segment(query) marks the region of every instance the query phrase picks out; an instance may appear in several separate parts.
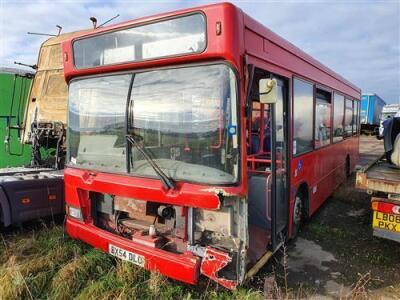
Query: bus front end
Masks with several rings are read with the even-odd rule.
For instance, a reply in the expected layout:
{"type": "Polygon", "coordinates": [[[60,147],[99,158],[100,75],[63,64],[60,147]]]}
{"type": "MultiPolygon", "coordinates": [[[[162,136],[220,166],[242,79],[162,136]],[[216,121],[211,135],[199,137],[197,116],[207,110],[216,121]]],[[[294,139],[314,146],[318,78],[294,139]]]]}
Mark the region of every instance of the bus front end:
{"type": "Polygon", "coordinates": [[[67,210],[66,230],[71,237],[81,240],[112,255],[145,268],[194,285],[201,274],[228,288],[233,288],[244,280],[248,239],[247,222],[247,202],[242,181],[239,104],[240,93],[238,69],[235,63],[215,54],[225,47],[218,28],[227,16],[220,11],[233,11],[231,5],[208,6],[202,11],[184,12],[179,15],[169,15],[153,21],[148,20],[115,26],[110,29],[98,29],[95,33],[75,39],[63,45],[65,72],[69,86],[68,147],[65,183],[67,210]]]}

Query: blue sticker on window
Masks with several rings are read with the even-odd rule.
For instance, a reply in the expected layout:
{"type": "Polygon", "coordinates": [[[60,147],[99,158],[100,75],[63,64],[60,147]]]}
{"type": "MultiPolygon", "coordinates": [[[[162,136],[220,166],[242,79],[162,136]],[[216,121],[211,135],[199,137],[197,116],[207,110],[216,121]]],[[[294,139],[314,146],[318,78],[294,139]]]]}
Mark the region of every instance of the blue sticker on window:
{"type": "Polygon", "coordinates": [[[302,160],[299,160],[297,166],[297,170],[300,171],[301,171],[303,164],[302,160]]]}
{"type": "Polygon", "coordinates": [[[236,135],[237,133],[237,129],[235,128],[238,128],[234,125],[230,125],[228,128],[228,134],[231,135],[236,135]]]}

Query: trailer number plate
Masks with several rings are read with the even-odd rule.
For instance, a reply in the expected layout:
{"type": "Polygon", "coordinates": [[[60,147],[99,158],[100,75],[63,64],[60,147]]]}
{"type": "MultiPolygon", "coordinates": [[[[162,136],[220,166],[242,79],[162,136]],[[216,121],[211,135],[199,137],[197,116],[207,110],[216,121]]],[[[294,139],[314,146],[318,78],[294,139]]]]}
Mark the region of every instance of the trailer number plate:
{"type": "Polygon", "coordinates": [[[145,263],[145,257],[136,253],[131,252],[118,247],[111,244],[109,244],[109,254],[110,254],[125,261],[127,261],[139,266],[144,267],[145,263]]]}
{"type": "Polygon", "coordinates": [[[379,212],[380,211],[374,211],[373,218],[373,228],[378,228],[394,232],[400,233],[400,215],[391,214],[379,212]]]}

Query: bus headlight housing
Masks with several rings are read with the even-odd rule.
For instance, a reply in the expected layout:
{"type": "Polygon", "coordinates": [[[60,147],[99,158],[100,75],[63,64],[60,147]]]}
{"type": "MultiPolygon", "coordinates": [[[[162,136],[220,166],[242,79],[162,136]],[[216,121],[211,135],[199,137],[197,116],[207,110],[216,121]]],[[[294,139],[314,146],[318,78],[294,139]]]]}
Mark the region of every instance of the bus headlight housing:
{"type": "Polygon", "coordinates": [[[76,207],[70,206],[67,207],[68,215],[71,217],[75,219],[82,220],[82,213],[81,209],[76,207]]]}

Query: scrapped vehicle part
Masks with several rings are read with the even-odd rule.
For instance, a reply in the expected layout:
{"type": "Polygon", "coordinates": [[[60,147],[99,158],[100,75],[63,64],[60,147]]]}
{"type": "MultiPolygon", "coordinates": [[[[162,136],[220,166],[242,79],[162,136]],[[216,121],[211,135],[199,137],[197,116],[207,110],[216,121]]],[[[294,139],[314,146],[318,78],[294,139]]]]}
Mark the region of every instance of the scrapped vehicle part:
{"type": "MultiPolygon", "coordinates": [[[[64,79],[64,74],[61,44],[65,41],[74,36],[91,31],[89,30],[85,30],[75,32],[67,33],[52,37],[45,41],[40,47],[36,72],[28,98],[27,106],[25,112],[23,133],[22,131],[23,142],[30,144],[32,139],[32,131],[49,126],[48,131],[53,131],[53,124],[59,124],[57,127],[61,125],[66,127],[67,123],[67,100],[68,96],[67,85],[64,79]]],[[[54,132],[48,134],[54,135],[54,132]]]]}
{"type": "Polygon", "coordinates": [[[229,289],[235,288],[239,284],[238,280],[230,280],[219,276],[218,273],[230,263],[232,262],[232,258],[226,253],[207,247],[205,251],[203,259],[201,265],[201,273],[206,276],[215,281],[219,284],[229,289]]]}
{"type": "MultiPolygon", "coordinates": [[[[19,141],[23,144],[22,149],[29,149],[24,161],[19,161],[23,167],[4,168],[0,170],[0,221],[4,227],[26,221],[44,217],[52,216],[64,213],[64,192],[63,169],[65,160],[66,140],[67,95],[67,86],[64,79],[61,47],[61,43],[77,33],[69,33],[53,37],[44,42],[39,51],[38,63],[33,66],[36,71],[31,86],[23,81],[17,86],[17,82],[20,78],[15,78],[15,88],[13,100],[17,99],[18,89],[28,101],[19,98],[19,104],[11,104],[10,114],[6,115],[8,130],[6,137],[6,144],[10,144],[16,136],[10,131],[17,130],[19,141]],[[13,117],[18,120],[15,125],[13,117]],[[26,92],[22,93],[25,87],[26,92]]],[[[15,146],[11,145],[11,150],[15,151],[15,146]]]]}

